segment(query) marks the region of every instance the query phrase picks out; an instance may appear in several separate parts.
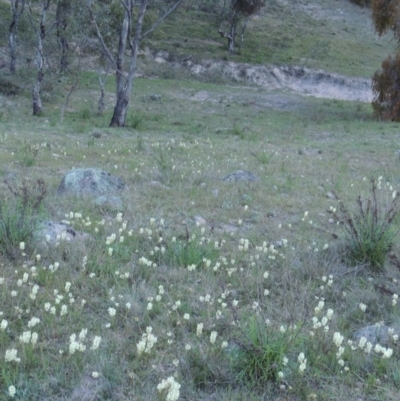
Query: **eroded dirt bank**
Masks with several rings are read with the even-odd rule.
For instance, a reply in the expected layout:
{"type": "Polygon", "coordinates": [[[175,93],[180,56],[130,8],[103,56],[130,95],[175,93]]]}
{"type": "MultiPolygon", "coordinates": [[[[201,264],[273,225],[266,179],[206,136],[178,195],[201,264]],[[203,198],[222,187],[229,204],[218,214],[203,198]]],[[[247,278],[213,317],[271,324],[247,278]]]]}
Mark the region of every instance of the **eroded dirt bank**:
{"type": "MultiPolygon", "coordinates": [[[[229,61],[224,61],[206,60],[199,62],[194,62],[190,60],[186,60],[181,62],[172,62],[173,65],[189,69],[191,73],[196,75],[217,74],[221,75],[230,80],[246,83],[252,83],[267,89],[288,89],[300,94],[323,98],[354,101],[371,102],[372,96],[371,80],[363,78],[346,76],[328,72],[321,70],[315,70],[300,66],[254,65],[229,61]]],[[[167,52],[159,52],[154,59],[156,62],[163,63],[171,62],[168,58],[167,52]]]]}

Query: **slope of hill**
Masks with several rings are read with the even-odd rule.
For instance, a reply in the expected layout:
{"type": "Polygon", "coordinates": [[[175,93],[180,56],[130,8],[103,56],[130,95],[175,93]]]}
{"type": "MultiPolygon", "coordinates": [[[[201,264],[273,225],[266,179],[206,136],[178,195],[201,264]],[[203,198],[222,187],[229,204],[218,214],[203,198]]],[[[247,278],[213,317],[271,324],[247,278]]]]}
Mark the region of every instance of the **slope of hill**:
{"type": "Polygon", "coordinates": [[[180,58],[191,55],[198,58],[225,59],[234,61],[258,64],[286,64],[324,69],[328,71],[357,76],[370,77],[387,55],[393,52],[395,45],[390,35],[380,39],[375,33],[370,18],[370,10],[354,5],[347,0],[269,0],[260,16],[252,19],[246,32],[241,54],[228,56],[225,43],[218,33],[218,29],[210,17],[203,12],[184,7],[164,24],[145,44],[154,49],[164,49],[180,58]]]}

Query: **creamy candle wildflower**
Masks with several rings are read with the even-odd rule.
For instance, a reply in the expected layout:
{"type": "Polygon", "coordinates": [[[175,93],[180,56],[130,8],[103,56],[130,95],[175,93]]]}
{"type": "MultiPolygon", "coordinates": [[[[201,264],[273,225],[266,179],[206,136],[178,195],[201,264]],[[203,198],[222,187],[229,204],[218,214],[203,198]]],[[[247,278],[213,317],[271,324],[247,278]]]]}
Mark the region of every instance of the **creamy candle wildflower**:
{"type": "Polygon", "coordinates": [[[28,327],[30,328],[35,326],[40,323],[40,319],[36,317],[32,317],[28,323],[28,327]]]}
{"type": "Polygon", "coordinates": [[[95,336],[93,340],[93,343],[91,347],[90,346],[90,350],[97,350],[99,347],[101,341],[101,337],[99,336],[95,336]]]}
{"type": "Polygon", "coordinates": [[[175,380],[172,376],[167,379],[162,380],[162,382],[157,385],[157,389],[159,393],[165,394],[165,400],[168,401],[174,401],[178,400],[180,393],[179,388],[180,390],[181,385],[175,381],[175,380]]]}
{"type": "Polygon", "coordinates": [[[10,350],[6,350],[5,355],[5,361],[8,362],[14,362],[18,363],[20,362],[20,358],[18,357],[17,356],[18,351],[15,349],[8,349],[10,350]]]}
{"type": "Polygon", "coordinates": [[[8,325],[8,321],[4,319],[3,318],[0,324],[0,329],[1,331],[5,331],[8,325]]]}
{"type": "Polygon", "coordinates": [[[197,336],[201,336],[203,328],[203,323],[198,323],[197,326],[196,330],[196,334],[197,336]]]}
{"type": "Polygon", "coordinates": [[[11,398],[15,398],[14,397],[16,393],[16,390],[15,386],[11,385],[12,386],[9,386],[8,390],[8,394],[11,398]]]}

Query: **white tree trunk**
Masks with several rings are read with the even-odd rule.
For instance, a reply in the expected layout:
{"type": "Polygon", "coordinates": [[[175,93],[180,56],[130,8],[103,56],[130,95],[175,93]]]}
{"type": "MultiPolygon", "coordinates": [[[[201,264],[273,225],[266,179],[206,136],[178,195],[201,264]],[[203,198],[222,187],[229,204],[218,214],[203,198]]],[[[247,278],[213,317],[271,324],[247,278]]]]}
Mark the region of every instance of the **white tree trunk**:
{"type": "Polygon", "coordinates": [[[17,57],[17,43],[16,39],[19,20],[24,10],[25,6],[25,0],[10,0],[11,5],[12,19],[9,28],[9,44],[8,42],[10,53],[10,71],[13,75],[16,71],[17,57]]]}
{"type": "Polygon", "coordinates": [[[125,1],[119,0],[124,4],[125,10],[125,14],[121,32],[118,52],[116,78],[117,84],[117,101],[114,110],[113,116],[110,123],[110,126],[122,127],[125,126],[127,110],[129,104],[131,91],[137,66],[137,57],[141,36],[142,29],[144,18],[149,0],[140,0],[140,10],[136,22],[134,38],[132,43],[130,36],[132,21],[132,8],[133,4],[132,0],[125,1]],[[129,42],[130,52],[130,64],[128,73],[126,78],[124,77],[123,72],[124,53],[126,48],[127,41],[129,42]]]}

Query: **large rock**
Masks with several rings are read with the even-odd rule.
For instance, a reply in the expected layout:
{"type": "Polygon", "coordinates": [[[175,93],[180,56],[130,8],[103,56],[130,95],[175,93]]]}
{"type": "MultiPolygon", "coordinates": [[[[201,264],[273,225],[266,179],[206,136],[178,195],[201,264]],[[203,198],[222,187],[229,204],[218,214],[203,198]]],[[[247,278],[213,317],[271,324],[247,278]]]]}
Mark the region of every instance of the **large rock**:
{"type": "Polygon", "coordinates": [[[125,181],[121,178],[113,175],[97,168],[78,168],[70,171],[64,176],[59,186],[57,191],[59,195],[64,195],[86,196],[97,197],[109,194],[115,194],[115,192],[123,190],[126,185],[125,181]]]}

